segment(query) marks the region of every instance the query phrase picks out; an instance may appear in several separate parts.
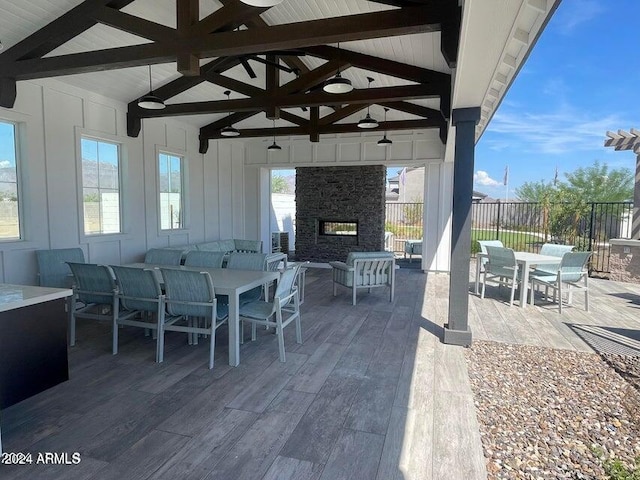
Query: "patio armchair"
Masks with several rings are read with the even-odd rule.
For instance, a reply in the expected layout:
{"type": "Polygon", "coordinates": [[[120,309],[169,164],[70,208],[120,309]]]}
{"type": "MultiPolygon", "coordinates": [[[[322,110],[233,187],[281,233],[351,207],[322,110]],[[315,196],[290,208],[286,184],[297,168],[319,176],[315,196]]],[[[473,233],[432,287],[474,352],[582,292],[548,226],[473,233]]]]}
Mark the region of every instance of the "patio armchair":
{"type": "Polygon", "coordinates": [[[545,264],[535,268],[531,273],[540,275],[557,273],[560,264],[560,260],[564,254],[573,250],[574,246],[572,245],[565,245],[546,243],[541,246],[539,253],[542,255],[554,256],[559,258],[558,264],[545,264]]]}
{"type": "Polygon", "coordinates": [[[76,340],[76,322],[78,318],[109,321],[115,330],[115,320],[118,316],[117,289],[113,274],[109,267],[104,265],[68,262],[68,267],[72,273],[74,282],[69,311],[70,330],[69,337],[70,346],[75,346],[76,340]],[[79,301],[83,305],[78,305],[79,301]]]}
{"type": "Polygon", "coordinates": [[[116,354],[118,350],[118,325],[132,326],[152,330],[156,335],[156,362],[161,362],[160,341],[158,333],[160,324],[164,324],[165,312],[165,299],[157,276],[157,272],[152,269],[145,269],[133,267],[113,266],[112,267],[118,287],[116,306],[121,306],[123,310],[122,315],[118,315],[114,319],[113,346],[113,353],[116,354]]]}
{"type": "Polygon", "coordinates": [[[228,306],[217,304],[213,284],[208,272],[189,271],[161,268],[165,291],[165,301],[167,313],[163,322],[159,322],[158,340],[159,362],[163,362],[164,352],[164,332],[169,331],[186,332],[188,336],[188,344],[193,345],[198,344],[198,335],[208,335],[210,344],[208,369],[212,369],[214,365],[215,345],[215,335],[217,328],[227,322],[228,316],[228,306]]]}
{"type": "Polygon", "coordinates": [[[515,253],[512,249],[487,245],[485,246],[488,256],[488,260],[484,267],[482,291],[481,292],[481,298],[485,298],[485,289],[488,280],[496,281],[498,286],[505,285],[510,285],[511,289],[510,296],[510,306],[513,305],[516,287],[521,283],[521,273],[515,257],[515,253]]]}
{"type": "Polygon", "coordinates": [[[422,255],[422,248],[423,240],[406,240],[404,247],[404,257],[406,258],[407,254],[409,254],[409,262],[411,263],[413,255],[422,255]]]}
{"type": "MultiPolygon", "coordinates": [[[[487,253],[487,246],[501,247],[503,248],[504,246],[501,240],[479,240],[478,243],[480,247],[480,252],[486,255],[487,253]]],[[[481,265],[483,269],[484,267],[488,260],[486,257],[481,259],[481,265]]]]}
{"type": "Polygon", "coordinates": [[[183,250],[179,249],[161,248],[153,248],[148,250],[145,256],[144,263],[156,265],[177,266],[181,264],[183,254],[183,250]]]}
{"type": "Polygon", "coordinates": [[[337,295],[337,285],[341,285],[352,289],[352,304],[356,306],[356,297],[357,289],[368,288],[370,293],[371,288],[380,287],[389,287],[390,293],[390,302],[393,302],[395,285],[395,255],[391,252],[350,252],[347,257],[346,262],[329,262],[333,270],[333,296],[337,295]]]}
{"type": "MultiPolygon", "coordinates": [[[[299,264],[282,272],[272,302],[261,300],[256,300],[241,306],[239,310],[240,320],[243,326],[245,321],[252,323],[252,341],[256,341],[256,331],[257,325],[263,325],[267,327],[274,327],[278,338],[279,359],[282,363],[286,361],[283,329],[295,320],[296,328],[296,342],[302,345],[302,337],[299,298],[298,290],[295,285],[301,265],[299,264]]],[[[241,340],[244,338],[241,330],[241,340]]]]}
{"type": "Polygon", "coordinates": [[[535,286],[540,285],[554,289],[553,301],[558,303],[559,313],[562,313],[564,288],[567,288],[567,304],[571,303],[571,294],[573,289],[579,289],[583,291],[585,296],[585,311],[589,311],[588,280],[589,275],[588,268],[588,262],[593,252],[567,252],[562,257],[558,269],[554,274],[544,273],[530,274],[531,287],[530,304],[534,306],[535,286]]]}
{"type": "Polygon", "coordinates": [[[85,263],[84,251],[80,248],[66,248],[62,249],[35,250],[38,268],[38,275],[39,285],[43,287],[70,288],[73,284],[73,276],[70,268],[67,262],[80,263],[85,263]]]}

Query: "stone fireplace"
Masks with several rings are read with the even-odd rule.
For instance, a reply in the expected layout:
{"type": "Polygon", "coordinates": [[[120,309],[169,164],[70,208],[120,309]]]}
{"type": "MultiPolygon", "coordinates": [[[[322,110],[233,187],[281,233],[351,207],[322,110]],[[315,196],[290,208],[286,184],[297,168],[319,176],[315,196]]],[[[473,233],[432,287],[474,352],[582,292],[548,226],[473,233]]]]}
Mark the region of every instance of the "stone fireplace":
{"type": "Polygon", "coordinates": [[[379,165],[362,167],[304,167],[296,169],[296,258],[300,260],[321,261],[344,260],[350,251],[384,251],[385,192],[386,167],[379,165]]]}

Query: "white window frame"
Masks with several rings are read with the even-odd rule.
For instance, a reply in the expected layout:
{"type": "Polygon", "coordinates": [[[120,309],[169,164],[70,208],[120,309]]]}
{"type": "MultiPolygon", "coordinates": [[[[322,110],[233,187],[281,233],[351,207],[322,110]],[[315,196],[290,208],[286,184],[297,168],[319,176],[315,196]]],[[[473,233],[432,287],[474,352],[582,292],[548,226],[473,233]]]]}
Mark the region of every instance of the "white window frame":
{"type": "Polygon", "coordinates": [[[157,223],[158,235],[169,236],[175,234],[183,234],[189,229],[188,202],[188,197],[187,193],[188,187],[188,164],[186,152],[173,148],[167,148],[163,146],[156,145],[155,152],[156,187],[157,223]],[[180,158],[181,170],[181,225],[177,228],[162,228],[161,208],[162,208],[161,202],[160,173],[160,167],[159,163],[160,155],[167,155],[180,158]]]}
{"type": "Polygon", "coordinates": [[[100,132],[94,132],[86,129],[76,128],[76,159],[77,177],[78,219],[80,242],[103,238],[110,239],[126,236],[126,221],[124,204],[126,200],[125,190],[126,190],[124,171],[126,167],[127,159],[127,152],[125,143],[118,137],[100,132]],[[84,139],[113,144],[117,145],[118,149],[118,184],[120,232],[98,233],[88,233],[85,231],[84,210],[84,189],[82,163],[82,140],[84,139]]]}
{"type": "Polygon", "coordinates": [[[25,239],[25,228],[24,215],[25,205],[23,199],[22,165],[23,161],[22,150],[22,146],[23,124],[17,121],[4,118],[0,118],[0,122],[12,125],[14,130],[14,151],[16,167],[16,187],[17,195],[18,217],[18,237],[8,237],[0,238],[0,243],[7,244],[5,243],[23,242],[25,239]]]}

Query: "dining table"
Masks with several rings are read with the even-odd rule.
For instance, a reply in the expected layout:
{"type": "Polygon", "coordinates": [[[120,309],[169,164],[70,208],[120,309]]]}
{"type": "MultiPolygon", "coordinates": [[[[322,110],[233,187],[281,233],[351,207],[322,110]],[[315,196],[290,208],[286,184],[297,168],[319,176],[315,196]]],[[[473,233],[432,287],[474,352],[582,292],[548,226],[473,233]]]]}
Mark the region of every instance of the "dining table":
{"type": "MultiPolygon", "coordinates": [[[[538,253],[514,251],[516,261],[522,273],[519,301],[521,308],[525,308],[527,303],[527,293],[529,286],[529,276],[530,270],[533,266],[542,265],[551,265],[560,263],[561,257],[537,254],[538,253]]],[[[475,293],[479,295],[480,272],[483,259],[488,259],[488,254],[479,252],[476,257],[475,288],[475,293]]]]}
{"type": "Polygon", "coordinates": [[[267,271],[245,270],[222,268],[213,268],[189,266],[167,266],[143,263],[131,263],[123,266],[142,268],[148,268],[156,271],[158,280],[162,283],[160,268],[166,268],[193,271],[206,272],[210,274],[216,295],[226,295],[229,300],[228,338],[229,350],[229,366],[236,366],[240,365],[240,345],[239,310],[240,304],[239,300],[240,294],[269,283],[278,280],[281,272],[275,271],[267,271]]]}

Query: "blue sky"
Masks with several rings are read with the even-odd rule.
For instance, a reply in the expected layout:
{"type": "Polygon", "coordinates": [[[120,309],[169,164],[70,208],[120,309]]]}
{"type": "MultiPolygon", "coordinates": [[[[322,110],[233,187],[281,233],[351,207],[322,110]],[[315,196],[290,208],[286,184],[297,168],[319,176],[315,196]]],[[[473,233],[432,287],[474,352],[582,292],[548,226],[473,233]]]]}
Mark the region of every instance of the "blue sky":
{"type": "Polygon", "coordinates": [[[635,169],[635,156],[632,151],[618,152],[603,146],[606,130],[640,128],[640,59],[639,0],[563,0],[541,36],[476,147],[474,188],[496,198],[505,198],[506,188],[503,184],[505,166],[509,166],[509,198],[513,197],[513,189],[527,181],[552,180],[557,166],[560,180],[564,179],[564,174],[582,166],[591,166],[596,159],[610,167],[635,169]]]}

